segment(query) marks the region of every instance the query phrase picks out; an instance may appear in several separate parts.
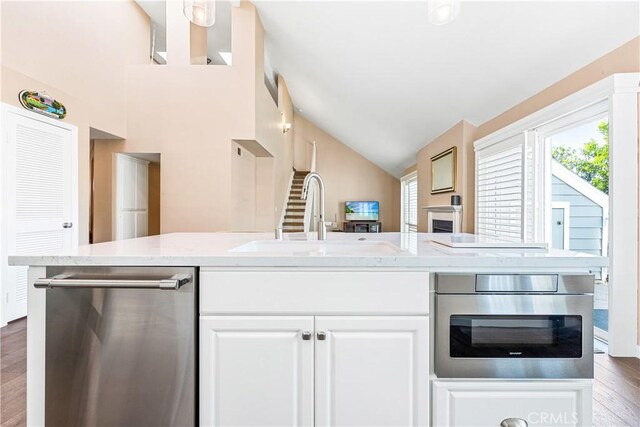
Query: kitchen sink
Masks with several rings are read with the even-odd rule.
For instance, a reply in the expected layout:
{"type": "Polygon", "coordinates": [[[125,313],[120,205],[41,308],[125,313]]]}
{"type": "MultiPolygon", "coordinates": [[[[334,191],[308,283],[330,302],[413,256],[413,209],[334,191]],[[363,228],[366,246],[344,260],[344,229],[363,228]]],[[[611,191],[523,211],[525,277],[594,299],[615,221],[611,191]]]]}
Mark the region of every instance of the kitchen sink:
{"type": "Polygon", "coordinates": [[[260,240],[247,243],[232,249],[228,252],[239,253],[284,254],[334,255],[332,254],[349,255],[389,255],[402,252],[402,250],[391,243],[379,241],[299,241],[260,240]]]}

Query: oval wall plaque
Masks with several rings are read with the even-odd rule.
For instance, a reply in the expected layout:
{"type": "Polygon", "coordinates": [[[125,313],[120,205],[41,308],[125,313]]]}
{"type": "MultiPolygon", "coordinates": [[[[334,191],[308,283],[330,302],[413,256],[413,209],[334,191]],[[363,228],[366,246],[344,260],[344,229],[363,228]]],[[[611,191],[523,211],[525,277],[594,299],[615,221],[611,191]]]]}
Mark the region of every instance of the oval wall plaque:
{"type": "Polygon", "coordinates": [[[19,93],[19,101],[24,108],[44,115],[58,119],[62,119],[67,115],[66,107],[61,103],[45,93],[24,90],[19,93]]]}

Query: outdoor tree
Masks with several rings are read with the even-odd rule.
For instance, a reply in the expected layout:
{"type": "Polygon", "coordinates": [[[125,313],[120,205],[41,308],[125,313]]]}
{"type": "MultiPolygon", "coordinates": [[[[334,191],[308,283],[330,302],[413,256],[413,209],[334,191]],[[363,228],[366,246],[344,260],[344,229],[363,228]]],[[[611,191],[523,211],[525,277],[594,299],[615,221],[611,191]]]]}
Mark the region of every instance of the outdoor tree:
{"type": "Polygon", "coordinates": [[[609,127],[607,121],[601,121],[598,125],[598,130],[603,137],[604,143],[600,144],[593,138],[588,141],[579,149],[571,148],[560,146],[554,148],[552,152],[552,157],[567,168],[572,171],[595,187],[607,194],[609,189],[609,127]]]}

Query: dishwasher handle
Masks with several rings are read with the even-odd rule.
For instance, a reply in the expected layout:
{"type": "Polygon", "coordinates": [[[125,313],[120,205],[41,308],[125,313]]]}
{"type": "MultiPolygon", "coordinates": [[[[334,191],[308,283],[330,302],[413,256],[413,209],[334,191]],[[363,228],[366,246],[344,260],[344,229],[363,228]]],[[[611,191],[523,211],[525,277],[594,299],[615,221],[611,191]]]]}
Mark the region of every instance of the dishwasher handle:
{"type": "Polygon", "coordinates": [[[56,288],[99,288],[138,289],[151,289],[176,290],[192,281],[191,275],[185,274],[178,274],[166,279],[155,279],[151,280],[145,279],[90,279],[74,278],[70,276],[61,275],[48,278],[35,279],[34,288],[45,288],[49,289],[56,288]]]}

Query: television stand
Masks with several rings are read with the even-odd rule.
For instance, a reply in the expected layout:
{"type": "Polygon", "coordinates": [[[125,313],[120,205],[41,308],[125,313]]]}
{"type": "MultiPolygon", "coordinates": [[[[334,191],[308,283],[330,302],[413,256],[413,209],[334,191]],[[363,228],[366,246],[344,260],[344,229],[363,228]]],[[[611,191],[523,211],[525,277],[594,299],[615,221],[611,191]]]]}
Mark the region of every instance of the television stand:
{"type": "Polygon", "coordinates": [[[382,232],[382,226],[381,222],[377,221],[349,221],[344,223],[343,228],[343,232],[368,233],[378,233],[382,232]]]}

